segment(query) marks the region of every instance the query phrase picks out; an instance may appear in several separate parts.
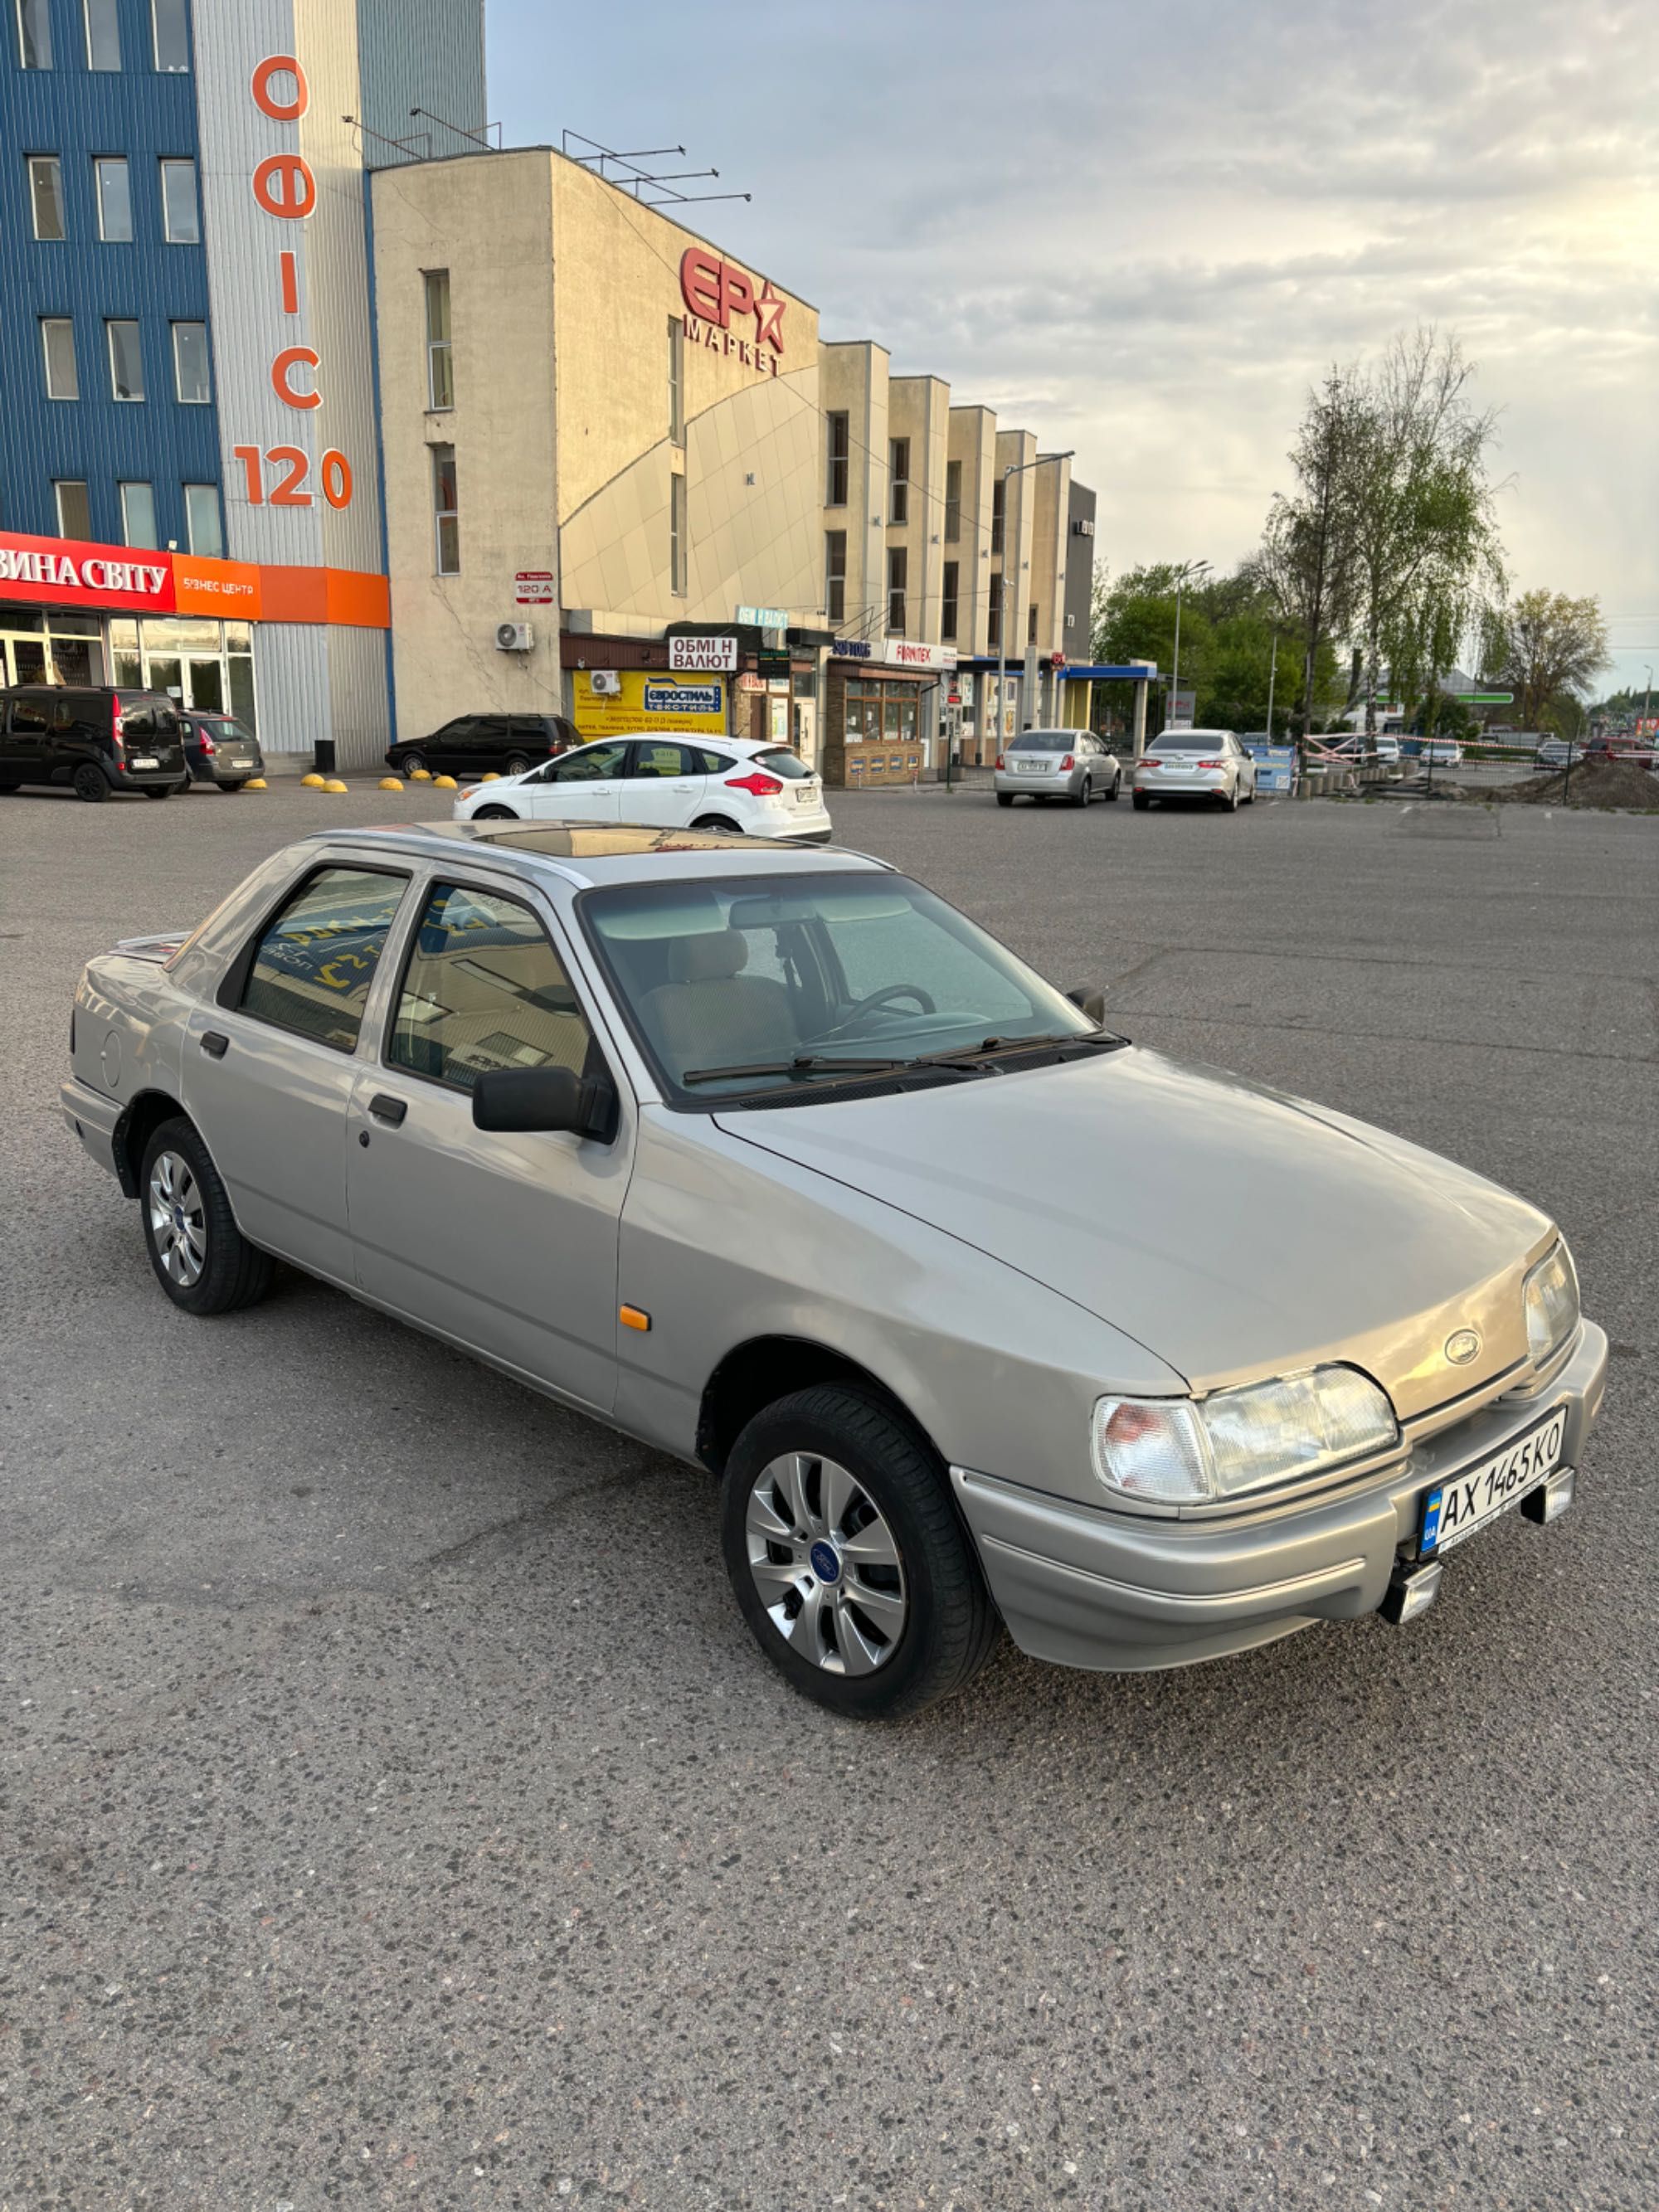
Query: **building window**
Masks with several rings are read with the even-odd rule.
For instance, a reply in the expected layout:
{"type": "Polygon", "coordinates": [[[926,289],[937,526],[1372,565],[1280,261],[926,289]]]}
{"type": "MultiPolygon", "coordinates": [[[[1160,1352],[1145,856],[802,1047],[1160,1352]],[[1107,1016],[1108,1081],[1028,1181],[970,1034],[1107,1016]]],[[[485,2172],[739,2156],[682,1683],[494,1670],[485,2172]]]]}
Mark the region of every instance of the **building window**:
{"type": "Polygon", "coordinates": [[[906,589],[908,562],[908,552],[904,547],[891,547],[887,551],[887,630],[889,634],[903,636],[906,628],[906,589]]]}
{"type": "Polygon", "coordinates": [[[88,68],[94,71],[118,71],[122,64],[117,0],[85,0],[85,21],[88,68]]]}
{"type": "Polygon", "coordinates": [[[15,0],[21,65],[25,70],[50,70],[53,64],[49,0],[15,0]]]}
{"type": "Polygon", "coordinates": [[[890,482],[888,521],[896,525],[908,523],[908,462],[910,441],[906,438],[890,440],[890,482]]]}
{"type": "Polygon", "coordinates": [[[425,308],[428,410],[443,411],[453,408],[454,402],[450,282],[448,270],[424,271],[425,308]]]}
{"type": "Polygon", "coordinates": [[[953,641],[957,635],[959,577],[959,563],[953,561],[943,563],[940,633],[942,641],[953,641]]]}
{"type": "Polygon", "coordinates": [[[844,410],[832,411],[827,416],[828,460],[826,504],[832,507],[846,505],[848,499],[850,443],[849,437],[849,414],[844,410]]]}
{"type": "Polygon", "coordinates": [[[49,242],[63,242],[66,235],[60,159],[55,155],[30,156],[28,162],[34,238],[49,242]]]}
{"type": "Polygon", "coordinates": [[[1036,604],[1030,604],[1028,611],[1027,643],[1035,644],[1037,635],[1038,609],[1036,604]]]}
{"type": "Polygon", "coordinates": [[[960,540],[960,519],[962,465],[958,459],[946,464],[944,533],[945,542],[954,544],[960,540]]]}
{"type": "Polygon", "coordinates": [[[186,72],[190,67],[190,57],[186,0],[151,0],[154,54],[155,70],[166,73],[186,72]]]}
{"type": "Polygon", "coordinates": [[[851,743],[915,744],[921,735],[921,687],[912,684],[884,683],[878,679],[849,677],[844,686],[845,738],[851,743]]]}
{"type": "Polygon", "coordinates": [[[83,481],[58,481],[54,484],[59,537],[88,541],[92,536],[87,483],[83,481]]]}
{"type": "Polygon", "coordinates": [[[108,320],[106,325],[112,397],[120,401],[140,402],[145,396],[139,325],[136,320],[108,320]]]}
{"type": "Polygon", "coordinates": [[[826,615],[830,623],[838,624],[845,620],[847,535],[846,532],[831,532],[825,534],[826,615]]]}
{"type": "Polygon", "coordinates": [[[994,556],[1000,555],[1003,550],[1006,478],[1000,478],[994,482],[991,538],[991,551],[994,556]]]}
{"type": "Polygon", "coordinates": [[[176,394],[180,404],[207,404],[211,398],[206,325],[198,322],[178,322],[172,325],[176,394]]]}
{"type": "Polygon", "coordinates": [[[204,557],[218,558],[223,556],[224,548],[218,487],[213,484],[185,484],[184,489],[187,542],[190,553],[204,557]]]}
{"type": "Polygon", "coordinates": [[[434,510],[435,573],[441,575],[455,575],[460,573],[455,448],[446,443],[431,447],[434,510]]]}
{"type": "Polygon", "coordinates": [[[105,242],[131,242],[133,233],[128,164],[125,157],[98,158],[94,163],[100,238],[105,242]]]}
{"type": "Polygon", "coordinates": [[[158,544],[153,487],[148,483],[125,482],[119,486],[125,544],[134,547],[155,548],[158,544]]]}
{"type": "Polygon", "coordinates": [[[994,579],[988,611],[988,652],[1000,651],[1001,645],[1001,599],[1000,579],[994,579]]]}
{"type": "Polygon", "coordinates": [[[67,318],[45,318],[41,323],[46,394],[52,400],[78,400],[79,393],[72,321],[67,318]]]}
{"type": "Polygon", "coordinates": [[[684,446],[685,440],[684,379],[684,322],[678,315],[670,315],[667,322],[668,351],[669,434],[672,444],[684,446]]]}
{"type": "Polygon", "coordinates": [[[201,233],[195,161],[181,159],[164,159],[160,163],[164,235],[168,243],[200,244],[201,233]]]}
{"type": "Polygon", "coordinates": [[[686,478],[683,473],[676,472],[671,475],[670,524],[670,552],[671,592],[676,595],[684,595],[687,589],[687,538],[686,478]]]}

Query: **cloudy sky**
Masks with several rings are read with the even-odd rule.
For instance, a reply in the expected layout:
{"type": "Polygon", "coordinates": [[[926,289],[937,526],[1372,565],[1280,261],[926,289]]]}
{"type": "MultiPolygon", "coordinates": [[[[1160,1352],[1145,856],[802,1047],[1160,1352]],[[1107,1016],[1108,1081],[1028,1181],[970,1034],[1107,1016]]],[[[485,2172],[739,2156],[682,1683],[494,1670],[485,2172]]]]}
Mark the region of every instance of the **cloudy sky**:
{"type": "Polygon", "coordinates": [[[1607,682],[1632,679],[1659,652],[1659,8],[1613,0],[838,0],[838,4],[489,0],[490,108],[509,143],[555,143],[567,126],[620,149],[685,143],[688,161],[754,199],[697,210],[696,227],[818,306],[824,336],[881,339],[899,371],[932,371],[1053,447],[1075,446],[1078,473],[1100,494],[1099,550],[1113,566],[1200,555],[1230,564],[1255,543],[1310,380],[1422,319],[1456,331],[1480,369],[1480,397],[1502,410],[1503,526],[1515,584],[1599,594],[1621,652],[1607,682]]]}

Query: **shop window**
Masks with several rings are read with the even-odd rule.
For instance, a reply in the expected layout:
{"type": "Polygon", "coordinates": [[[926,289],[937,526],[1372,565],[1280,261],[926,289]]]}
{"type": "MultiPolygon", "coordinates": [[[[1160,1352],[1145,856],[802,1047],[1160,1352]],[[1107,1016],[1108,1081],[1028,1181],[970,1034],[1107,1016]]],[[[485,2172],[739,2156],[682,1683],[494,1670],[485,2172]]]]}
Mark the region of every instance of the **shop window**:
{"type": "Polygon", "coordinates": [[[72,321],[68,318],[43,318],[41,326],[46,396],[54,400],[78,400],[79,393],[72,321]]]}
{"type": "Polygon", "coordinates": [[[55,489],[58,535],[65,538],[89,540],[92,536],[87,483],[83,481],[55,481],[55,489]]]}
{"type": "Polygon", "coordinates": [[[941,640],[952,642],[957,636],[959,574],[959,563],[954,561],[943,563],[940,629],[941,640]]]}
{"type": "Polygon", "coordinates": [[[441,270],[423,272],[428,411],[447,411],[453,407],[454,400],[451,306],[449,270],[441,270]]]}
{"type": "Polygon", "coordinates": [[[832,507],[846,505],[848,500],[850,444],[849,415],[845,410],[827,414],[828,462],[826,504],[832,507]]]}
{"type": "Polygon", "coordinates": [[[50,70],[54,66],[50,21],[50,0],[15,0],[15,16],[19,44],[20,65],[25,70],[50,70]]]}
{"type": "Polygon", "coordinates": [[[118,71],[122,65],[118,6],[118,0],[85,0],[84,7],[88,67],[92,71],[118,71]]]}
{"type": "Polygon", "coordinates": [[[825,537],[826,604],[827,620],[838,625],[845,619],[846,593],[847,532],[830,531],[825,537]]]}
{"type": "Polygon", "coordinates": [[[200,244],[201,235],[196,164],[192,159],[164,159],[160,163],[164,235],[168,243],[200,244]]]}
{"type": "Polygon", "coordinates": [[[684,596],[687,590],[687,503],[686,478],[683,473],[676,472],[671,475],[670,522],[670,555],[671,592],[684,596]]]}
{"type": "Polygon", "coordinates": [[[139,326],[136,320],[111,320],[106,323],[112,397],[121,402],[143,402],[145,394],[139,326]]]}
{"type": "Polygon", "coordinates": [[[211,396],[207,328],[205,324],[198,322],[177,322],[172,325],[176,397],[181,404],[210,404],[211,396]]]}
{"type": "Polygon", "coordinates": [[[960,540],[960,520],[962,463],[958,460],[946,462],[944,537],[946,543],[956,544],[960,540]]]}
{"type": "Polygon", "coordinates": [[[100,239],[105,242],[131,242],[133,236],[132,214],[128,164],[125,158],[107,157],[96,159],[94,163],[100,239]]]}
{"type": "Polygon", "coordinates": [[[431,447],[434,530],[434,568],[438,575],[453,575],[460,573],[456,460],[454,446],[445,444],[431,447]]]}
{"type": "Polygon", "coordinates": [[[218,487],[212,484],[186,484],[184,488],[187,541],[191,554],[207,558],[222,558],[224,549],[218,487]]]}
{"type": "Polygon", "coordinates": [[[159,544],[153,487],[149,483],[123,482],[119,487],[125,543],[132,547],[155,548],[159,544]]]}
{"type": "Polygon", "coordinates": [[[906,629],[906,595],[908,555],[905,547],[889,548],[887,557],[887,630],[889,634],[902,636],[906,629]]]}
{"type": "Polygon", "coordinates": [[[56,155],[31,155],[28,162],[33,234],[37,240],[59,243],[66,238],[66,232],[60,159],[56,155]]]}
{"type": "Polygon", "coordinates": [[[677,314],[667,318],[669,430],[670,441],[676,446],[684,446],[685,440],[684,395],[684,334],[683,319],[677,314]]]}
{"type": "Polygon", "coordinates": [[[190,54],[186,0],[151,0],[154,59],[156,70],[164,73],[186,73],[190,67],[190,54]]]}
{"type": "Polygon", "coordinates": [[[910,442],[908,438],[890,440],[890,482],[887,520],[890,524],[899,525],[908,523],[908,466],[910,442]]]}

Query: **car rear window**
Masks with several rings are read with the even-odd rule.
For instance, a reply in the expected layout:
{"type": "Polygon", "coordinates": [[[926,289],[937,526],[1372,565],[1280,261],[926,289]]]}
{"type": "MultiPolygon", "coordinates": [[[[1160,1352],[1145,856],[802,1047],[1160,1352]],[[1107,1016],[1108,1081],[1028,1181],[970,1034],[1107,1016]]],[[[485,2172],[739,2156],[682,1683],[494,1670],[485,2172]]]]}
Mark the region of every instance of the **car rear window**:
{"type": "Polygon", "coordinates": [[[1004,750],[1015,752],[1059,753],[1068,749],[1072,742],[1071,737],[1066,732],[1033,731],[1022,733],[1011,741],[1004,750]]]}
{"type": "Polygon", "coordinates": [[[756,764],[785,781],[808,780],[815,773],[792,750],[777,746],[756,755],[756,764]]]}
{"type": "Polygon", "coordinates": [[[1212,734],[1198,737],[1161,737],[1147,748],[1149,751],[1159,754],[1183,754],[1200,755],[1210,753],[1218,749],[1223,741],[1212,734]]]}

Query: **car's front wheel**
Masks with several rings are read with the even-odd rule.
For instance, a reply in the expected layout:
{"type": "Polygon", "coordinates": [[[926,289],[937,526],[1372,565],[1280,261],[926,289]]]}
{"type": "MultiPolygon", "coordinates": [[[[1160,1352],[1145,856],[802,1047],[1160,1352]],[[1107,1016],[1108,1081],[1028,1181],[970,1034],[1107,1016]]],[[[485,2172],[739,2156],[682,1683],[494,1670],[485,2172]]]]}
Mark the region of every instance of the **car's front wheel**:
{"type": "Polygon", "coordinates": [[[180,1115],[159,1125],[146,1146],[140,1174],[140,1197],[147,1249],[158,1280],[173,1304],[198,1317],[221,1315],[255,1303],[267,1294],[275,1266],[270,1255],[246,1242],[235,1223],[226,1190],[194,1123],[180,1115]]]}
{"type": "Polygon", "coordinates": [[[1107,803],[1115,803],[1119,798],[1121,787],[1121,770],[1114,775],[1109,787],[1104,795],[1107,803]]]}
{"type": "Polygon", "coordinates": [[[470,818],[473,820],[505,820],[520,818],[514,809],[501,805],[489,805],[478,807],[473,812],[470,818]]]}
{"type": "Polygon", "coordinates": [[[799,1392],[764,1409],[746,1425],[728,1457],[722,1484],[721,1531],[726,1563],[739,1606],[766,1655],[795,1689],[850,1717],[891,1719],[910,1714],[965,1686],[993,1651],[1000,1626],[975,1553],[948,1493],[948,1476],[922,1438],[883,1399],[850,1386],[824,1385],[799,1392]]]}

